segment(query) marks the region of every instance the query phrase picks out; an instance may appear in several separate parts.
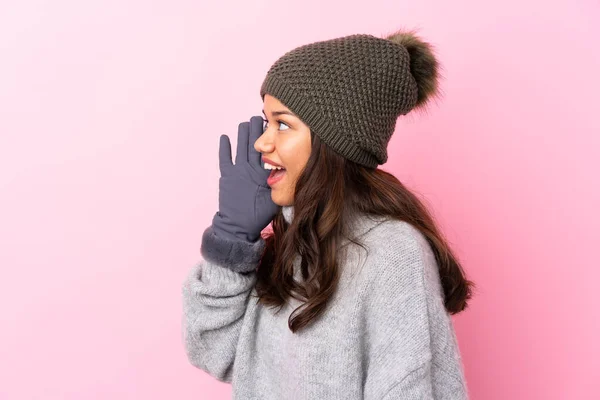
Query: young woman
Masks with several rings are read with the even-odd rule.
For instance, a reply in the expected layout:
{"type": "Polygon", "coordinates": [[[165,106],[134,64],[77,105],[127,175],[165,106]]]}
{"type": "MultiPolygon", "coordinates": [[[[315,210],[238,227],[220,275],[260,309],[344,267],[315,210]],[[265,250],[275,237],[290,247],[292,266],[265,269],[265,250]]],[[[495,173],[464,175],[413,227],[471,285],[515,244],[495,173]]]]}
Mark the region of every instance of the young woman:
{"type": "Polygon", "coordinates": [[[189,361],[217,379],[232,384],[235,399],[469,399],[459,347],[450,315],[465,310],[473,286],[423,204],[394,176],[376,167],[387,160],[387,145],[399,116],[424,106],[438,91],[438,64],[430,45],[411,32],[398,31],[384,38],[358,34],[305,45],[285,54],[271,67],[261,88],[266,126],[259,115],[239,124],[236,158],[233,165],[229,137],[220,136],[219,210],[202,236],[201,260],[193,267],[183,286],[183,338],[189,361]],[[263,229],[272,222],[273,231],[262,236],[263,229]]]}

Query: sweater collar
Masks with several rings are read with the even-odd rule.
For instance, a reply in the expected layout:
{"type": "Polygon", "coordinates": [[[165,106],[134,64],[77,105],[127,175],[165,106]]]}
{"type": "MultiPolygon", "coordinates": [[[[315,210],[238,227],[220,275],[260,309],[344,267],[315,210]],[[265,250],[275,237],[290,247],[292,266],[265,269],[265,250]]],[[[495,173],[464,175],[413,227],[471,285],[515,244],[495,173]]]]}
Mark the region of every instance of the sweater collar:
{"type": "MultiPolygon", "coordinates": [[[[386,216],[375,216],[364,214],[356,214],[349,223],[350,227],[349,229],[353,238],[361,236],[389,218],[386,216]]],[[[282,206],[282,214],[286,222],[290,224],[294,216],[294,208],[293,204],[288,206],[282,206]]],[[[342,240],[342,245],[349,241],[345,236],[342,240]]]]}
{"type": "Polygon", "coordinates": [[[293,218],[294,212],[294,207],[293,205],[289,205],[287,206],[283,206],[282,209],[282,213],[285,220],[288,224],[290,224],[293,218]]]}

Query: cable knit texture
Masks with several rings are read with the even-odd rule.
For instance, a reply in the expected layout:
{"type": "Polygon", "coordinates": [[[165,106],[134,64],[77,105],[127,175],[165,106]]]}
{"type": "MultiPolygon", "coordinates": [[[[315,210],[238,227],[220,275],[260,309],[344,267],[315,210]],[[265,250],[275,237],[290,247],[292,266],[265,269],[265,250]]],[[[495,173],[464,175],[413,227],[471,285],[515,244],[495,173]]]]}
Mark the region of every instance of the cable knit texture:
{"type": "MultiPolygon", "coordinates": [[[[218,380],[232,384],[233,399],[288,400],[365,399],[370,400],[415,399],[469,399],[460,352],[451,317],[444,308],[442,289],[434,256],[426,240],[418,230],[405,222],[381,217],[373,218],[362,215],[354,221],[355,235],[367,248],[369,252],[346,240],[339,250],[341,272],[339,285],[322,317],[296,333],[292,333],[287,326],[290,313],[303,303],[293,298],[279,311],[257,304],[255,296],[256,271],[248,267],[248,259],[256,260],[255,255],[245,259],[248,249],[261,250],[262,244],[242,245],[243,251],[228,251],[225,258],[203,248],[203,258],[193,266],[183,285],[183,305],[182,338],[189,361],[218,380]]],[[[293,205],[282,209],[285,218],[289,223],[293,217],[293,205]]],[[[218,236],[213,236],[210,241],[203,241],[202,246],[217,246],[218,236]]],[[[297,279],[301,279],[299,255],[294,261],[297,279]]]]}

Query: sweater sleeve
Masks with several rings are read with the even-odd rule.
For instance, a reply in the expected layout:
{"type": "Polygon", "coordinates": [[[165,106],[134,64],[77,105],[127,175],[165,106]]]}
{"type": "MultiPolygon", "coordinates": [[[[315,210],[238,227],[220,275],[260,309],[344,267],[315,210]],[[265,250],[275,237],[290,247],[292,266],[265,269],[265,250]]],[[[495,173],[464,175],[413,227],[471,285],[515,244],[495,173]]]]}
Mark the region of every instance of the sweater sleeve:
{"type": "Polygon", "coordinates": [[[377,266],[365,299],[366,312],[367,362],[367,374],[364,389],[364,400],[420,399],[445,400],[467,400],[459,367],[453,333],[441,296],[442,292],[434,256],[423,237],[413,228],[404,228],[398,236],[398,229],[377,256],[377,266]],[[442,352],[431,344],[434,339],[436,344],[444,343],[442,352]]]}
{"type": "Polygon", "coordinates": [[[192,267],[182,286],[183,303],[182,338],[189,362],[222,382],[231,382],[233,365],[235,360],[237,344],[250,293],[256,282],[256,270],[266,243],[261,236],[256,242],[238,241],[217,236],[211,226],[203,232],[201,248],[202,259],[192,267]]]}

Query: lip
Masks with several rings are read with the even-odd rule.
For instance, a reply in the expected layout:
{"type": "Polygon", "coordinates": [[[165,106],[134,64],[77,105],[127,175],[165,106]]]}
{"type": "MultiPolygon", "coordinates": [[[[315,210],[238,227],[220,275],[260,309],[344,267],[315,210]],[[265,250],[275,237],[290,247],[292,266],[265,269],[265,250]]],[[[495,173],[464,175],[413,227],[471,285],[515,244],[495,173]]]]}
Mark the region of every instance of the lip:
{"type": "Polygon", "coordinates": [[[273,175],[273,173],[277,170],[272,170],[272,171],[268,178],[267,179],[267,183],[269,186],[273,186],[274,184],[278,182],[286,176],[287,172],[283,172],[279,177],[274,178],[273,175]]]}
{"type": "Polygon", "coordinates": [[[263,164],[265,162],[275,166],[282,167],[283,169],[283,166],[265,157],[262,157],[263,164]]]}

